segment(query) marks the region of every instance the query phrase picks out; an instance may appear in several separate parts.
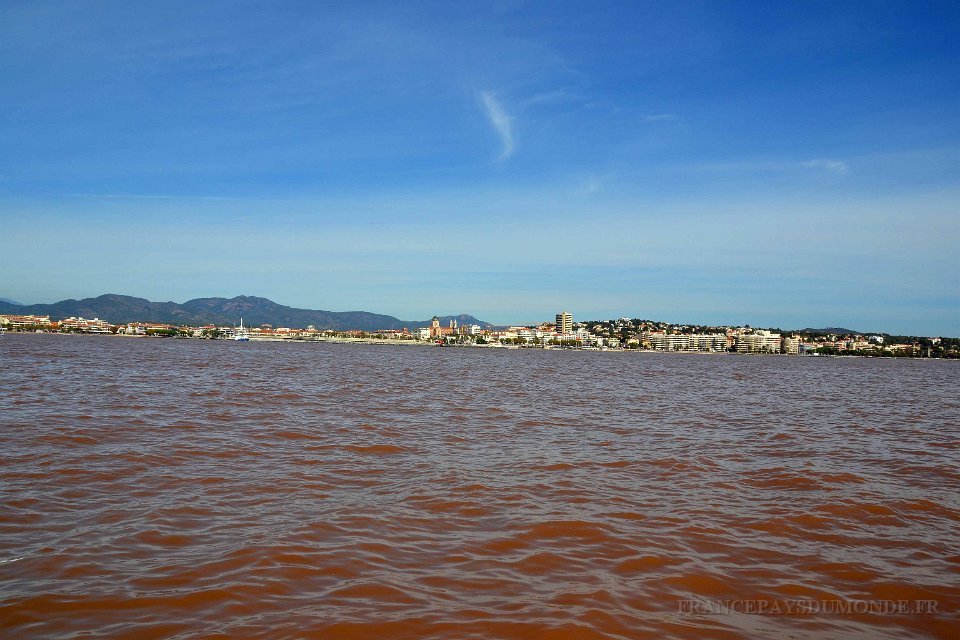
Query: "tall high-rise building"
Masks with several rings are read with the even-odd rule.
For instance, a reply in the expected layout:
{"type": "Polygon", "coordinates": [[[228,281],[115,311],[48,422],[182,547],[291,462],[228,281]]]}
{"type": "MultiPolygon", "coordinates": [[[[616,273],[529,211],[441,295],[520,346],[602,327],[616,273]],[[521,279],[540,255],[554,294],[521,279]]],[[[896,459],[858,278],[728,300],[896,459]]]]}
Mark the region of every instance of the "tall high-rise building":
{"type": "Polygon", "coordinates": [[[573,332],[573,316],[568,312],[564,311],[556,315],[556,329],[557,333],[565,334],[573,332]]]}

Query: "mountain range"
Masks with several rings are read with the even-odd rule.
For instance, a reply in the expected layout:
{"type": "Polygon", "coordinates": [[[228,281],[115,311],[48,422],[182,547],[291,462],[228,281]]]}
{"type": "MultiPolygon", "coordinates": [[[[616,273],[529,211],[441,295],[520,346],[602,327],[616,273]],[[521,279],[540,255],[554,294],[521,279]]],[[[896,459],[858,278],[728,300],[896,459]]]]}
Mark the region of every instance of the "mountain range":
{"type": "MultiPolygon", "coordinates": [[[[131,322],[152,322],[196,326],[211,324],[222,326],[235,326],[242,316],[245,326],[269,324],[275,327],[303,328],[312,325],[318,329],[375,331],[389,329],[416,328],[430,325],[431,320],[409,321],[386,315],[362,311],[338,312],[295,308],[279,304],[265,298],[250,296],[239,296],[232,298],[198,298],[181,304],[173,302],[152,302],[146,299],[114,294],[107,294],[98,297],[79,300],[70,299],[50,304],[23,305],[4,300],[0,301],[0,313],[27,315],[47,315],[54,319],[72,317],[99,318],[114,324],[123,324],[131,322]]],[[[453,318],[460,324],[476,324],[486,327],[491,325],[466,314],[440,317],[441,325],[446,327],[453,318]]]]}

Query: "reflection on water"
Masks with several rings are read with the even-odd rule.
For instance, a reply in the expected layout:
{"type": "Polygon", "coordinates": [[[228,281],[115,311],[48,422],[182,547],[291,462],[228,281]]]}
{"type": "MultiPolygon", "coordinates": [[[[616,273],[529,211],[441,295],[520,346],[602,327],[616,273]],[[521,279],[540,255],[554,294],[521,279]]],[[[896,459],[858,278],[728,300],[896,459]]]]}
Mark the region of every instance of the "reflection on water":
{"type": "Polygon", "coordinates": [[[894,638],[955,637],[960,606],[960,409],[957,362],[487,350],[315,344],[246,343],[8,334],[0,340],[3,383],[0,411],[0,634],[13,637],[72,637],[80,632],[134,638],[221,634],[225,637],[687,638],[692,637],[894,638]],[[878,601],[934,601],[936,612],[823,611],[791,614],[708,609],[715,602],[878,601]]]}

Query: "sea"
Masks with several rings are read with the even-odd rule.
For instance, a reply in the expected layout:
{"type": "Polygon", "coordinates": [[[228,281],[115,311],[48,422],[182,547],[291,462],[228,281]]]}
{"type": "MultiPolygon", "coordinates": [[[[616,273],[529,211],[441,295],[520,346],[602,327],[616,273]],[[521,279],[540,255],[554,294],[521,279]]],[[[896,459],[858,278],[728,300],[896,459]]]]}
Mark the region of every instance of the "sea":
{"type": "Polygon", "coordinates": [[[575,639],[694,638],[895,639],[960,637],[960,361],[490,349],[287,342],[271,343],[6,333],[0,343],[0,638],[436,638],[575,639]]]}

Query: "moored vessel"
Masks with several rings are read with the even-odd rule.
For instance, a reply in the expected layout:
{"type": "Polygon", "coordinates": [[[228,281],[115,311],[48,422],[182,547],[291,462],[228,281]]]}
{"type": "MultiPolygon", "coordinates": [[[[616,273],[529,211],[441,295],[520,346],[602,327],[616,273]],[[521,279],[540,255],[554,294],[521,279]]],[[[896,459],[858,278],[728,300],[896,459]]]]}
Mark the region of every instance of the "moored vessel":
{"type": "Polygon", "coordinates": [[[249,333],[243,325],[242,317],[240,317],[240,326],[236,329],[232,338],[235,341],[249,341],[249,333]]]}

